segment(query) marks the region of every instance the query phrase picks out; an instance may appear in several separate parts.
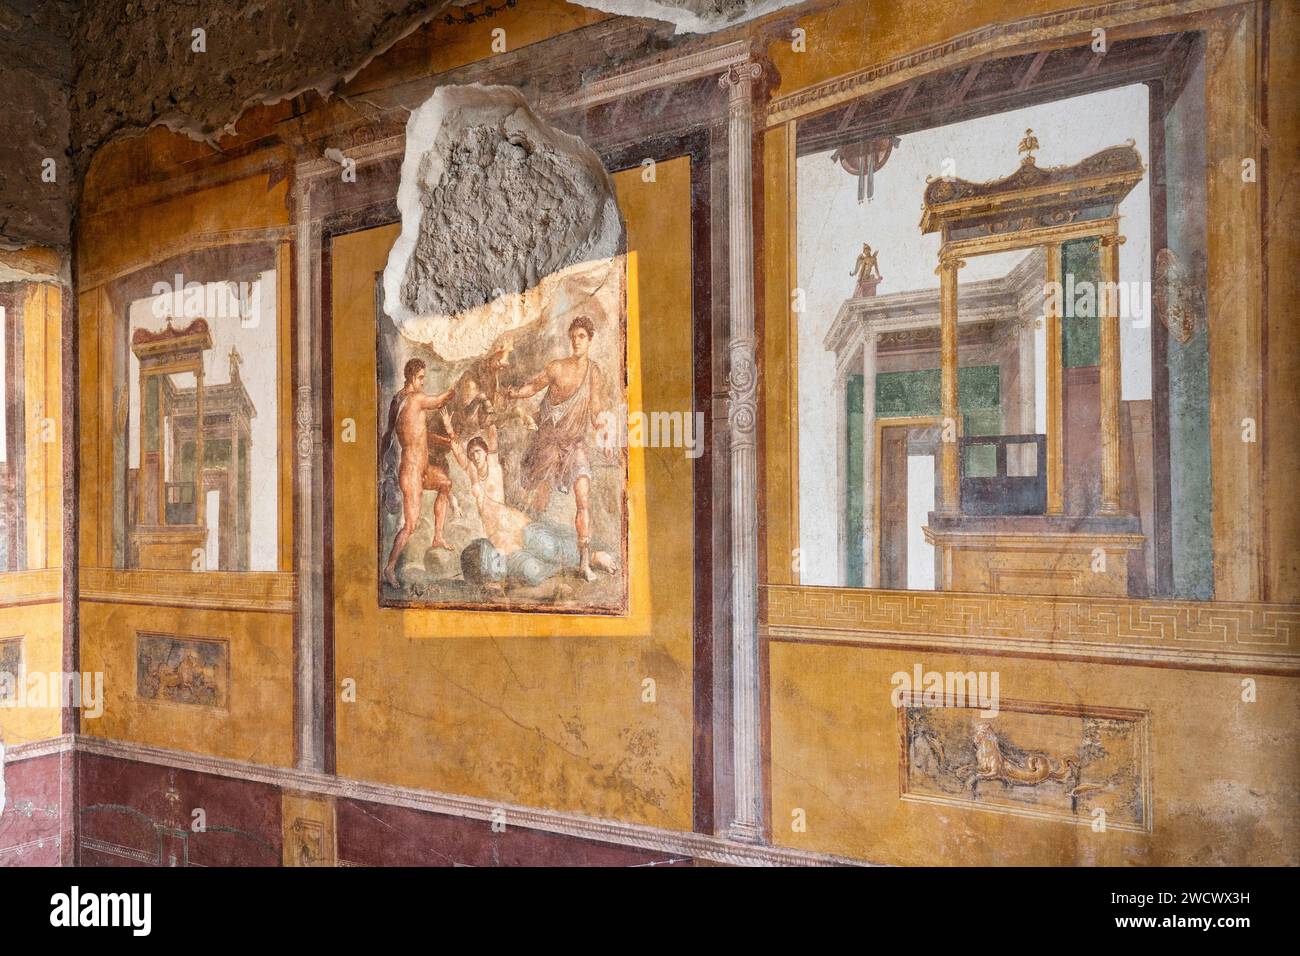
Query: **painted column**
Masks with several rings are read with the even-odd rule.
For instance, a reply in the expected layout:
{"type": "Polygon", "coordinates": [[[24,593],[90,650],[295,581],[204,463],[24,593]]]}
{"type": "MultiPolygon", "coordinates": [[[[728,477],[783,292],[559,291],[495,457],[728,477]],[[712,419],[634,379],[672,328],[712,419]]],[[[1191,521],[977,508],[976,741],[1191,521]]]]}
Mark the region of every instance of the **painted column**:
{"type": "Polygon", "coordinates": [[[1273,250],[1286,245],[1267,241],[1276,228],[1288,229],[1294,214],[1262,215],[1274,189],[1270,181],[1286,182],[1277,195],[1293,193],[1288,173],[1269,167],[1280,160],[1286,147],[1266,155],[1270,124],[1259,119],[1266,114],[1266,45],[1272,13],[1256,4],[1243,4],[1228,17],[1216,19],[1206,33],[1205,115],[1217,118],[1205,127],[1206,219],[1213,225],[1205,236],[1209,369],[1209,417],[1213,598],[1220,601],[1277,601],[1288,589],[1271,594],[1268,585],[1296,582],[1290,520],[1264,521],[1271,508],[1278,519],[1291,513],[1293,453],[1298,418],[1284,404],[1294,385],[1286,379],[1292,358],[1283,359],[1268,334],[1285,310],[1269,306],[1286,283],[1267,281],[1269,265],[1281,262],[1273,250]],[[1244,159],[1256,160],[1256,183],[1242,182],[1244,159]],[[1243,441],[1251,422],[1258,430],[1254,441],[1243,441]],[[1264,442],[1278,453],[1263,456],[1264,442]],[[1271,387],[1275,401],[1266,402],[1271,387]]]}
{"type": "MultiPolygon", "coordinates": [[[[1018,317],[1015,321],[1014,331],[1016,342],[1015,371],[1017,386],[1014,394],[1009,392],[1003,399],[1004,415],[1003,432],[1007,434],[1031,435],[1036,432],[1035,422],[1036,354],[1035,344],[1038,316],[1033,310],[1027,315],[1024,310],[1025,300],[1017,298],[1018,317]]],[[[1008,474],[1038,474],[1046,468],[1038,462],[1036,447],[1022,445],[1013,445],[1006,448],[1008,474]]]]}
{"type": "Polygon", "coordinates": [[[1101,514],[1121,514],[1120,414],[1121,388],[1119,306],[1118,287],[1119,265],[1119,248],[1125,238],[1116,234],[1101,237],[1100,272],[1102,291],[1097,302],[1100,319],[1100,418],[1102,451],[1101,460],[1101,514]]]}
{"type": "Polygon", "coordinates": [[[940,278],[940,320],[941,402],[942,434],[945,440],[941,441],[941,501],[939,511],[948,514],[956,514],[959,510],[958,439],[960,435],[957,424],[959,420],[958,381],[958,327],[957,272],[966,262],[948,254],[941,254],[940,264],[937,270],[940,278]]]}
{"type": "Polygon", "coordinates": [[[169,449],[163,396],[162,379],[156,373],[152,375],[157,390],[155,403],[157,424],[156,446],[157,450],[157,486],[155,490],[156,523],[160,525],[167,524],[165,505],[165,484],[168,479],[169,449]]]}
{"type": "Polygon", "coordinates": [[[728,70],[718,82],[728,94],[728,126],[729,320],[729,376],[732,530],[732,644],[734,804],[727,835],[750,843],[763,841],[763,814],[759,650],[757,636],[757,489],[756,422],[757,372],[755,364],[752,193],[752,115],[753,85],[762,72],[759,63],[743,63],[728,70]]]}
{"type": "Polygon", "coordinates": [[[868,587],[878,587],[875,548],[875,509],[879,494],[875,469],[875,403],[877,360],[877,333],[868,329],[863,340],[863,473],[864,490],[863,499],[863,536],[864,584],[868,587]]]}
{"type": "Polygon", "coordinates": [[[1016,329],[1017,337],[1017,364],[1019,391],[1017,400],[1016,429],[1021,434],[1033,434],[1035,430],[1035,391],[1036,385],[1035,336],[1037,316],[1029,315],[1019,319],[1016,329]]]}
{"type": "Polygon", "coordinates": [[[319,310],[321,223],[311,219],[310,200],[311,179],[300,171],[295,178],[295,216],[297,232],[295,243],[296,332],[295,457],[297,512],[294,524],[298,586],[296,700],[297,765],[301,770],[324,771],[324,679],[322,634],[319,626],[320,578],[317,570],[323,563],[316,530],[320,507],[315,498],[316,484],[313,471],[320,456],[320,430],[313,387],[316,376],[316,347],[319,310]]]}
{"type": "MultiPolygon", "coordinates": [[[[206,496],[203,477],[204,473],[205,430],[204,401],[205,379],[202,352],[200,352],[196,373],[195,459],[194,466],[195,509],[197,527],[206,529],[206,496]]],[[[204,542],[204,570],[215,570],[206,567],[206,536],[204,542]]]]}
{"type": "MultiPolygon", "coordinates": [[[[241,465],[239,436],[241,431],[242,414],[231,413],[230,442],[231,450],[226,484],[219,498],[218,536],[220,540],[220,525],[229,521],[230,534],[226,539],[229,543],[226,548],[219,548],[220,561],[230,570],[249,571],[248,551],[245,540],[241,548],[241,512],[247,505],[249,492],[242,488],[239,480],[241,465]]],[[[232,364],[228,377],[231,382],[237,381],[237,364],[232,364]]]]}
{"type": "Polygon", "coordinates": [[[1063,432],[1064,428],[1063,403],[1062,330],[1061,286],[1062,252],[1061,243],[1049,243],[1045,245],[1046,259],[1046,284],[1051,293],[1044,297],[1043,319],[1046,325],[1046,436],[1047,478],[1046,513],[1050,515],[1063,514],[1063,432]]]}
{"type": "Polygon", "coordinates": [[[836,413],[836,485],[837,547],[835,584],[848,585],[847,538],[857,530],[848,526],[847,515],[851,492],[847,462],[850,446],[848,438],[849,415],[848,406],[848,377],[851,372],[851,366],[837,372],[832,394],[836,413]]]}

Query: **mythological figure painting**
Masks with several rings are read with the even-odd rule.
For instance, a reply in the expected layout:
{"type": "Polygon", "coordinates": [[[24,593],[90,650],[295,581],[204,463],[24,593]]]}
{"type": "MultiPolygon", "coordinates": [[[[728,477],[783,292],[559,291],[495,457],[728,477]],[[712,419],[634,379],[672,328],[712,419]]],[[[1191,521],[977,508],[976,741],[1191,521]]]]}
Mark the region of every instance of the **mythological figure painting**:
{"type": "Polygon", "coordinates": [[[626,342],[622,258],[578,265],[558,273],[525,295],[504,296],[461,321],[478,326],[477,345],[411,341],[378,311],[379,339],[378,475],[381,602],[388,605],[485,608],[623,614],[627,605],[626,461],[623,446],[609,433],[626,393],[626,342]]]}
{"type": "Polygon", "coordinates": [[[908,98],[908,124],[900,124],[886,94],[800,124],[798,143],[798,285],[807,298],[797,320],[801,584],[901,589],[1146,598],[1210,599],[1217,596],[1211,526],[1209,335],[1205,312],[1204,133],[1201,51],[1193,38],[1124,50],[1125,59],[1162,78],[1166,97],[1156,103],[1143,83],[1128,82],[1064,97],[1057,91],[1036,102],[1031,88],[1007,95],[991,77],[1026,74],[1015,57],[985,67],[960,116],[924,92],[908,98]]]}
{"type": "Polygon", "coordinates": [[[1148,725],[1144,712],[1004,700],[998,718],[986,719],[970,708],[927,706],[915,695],[900,708],[901,798],[1090,825],[1101,812],[1114,829],[1148,831],[1151,825],[1148,725]]]}
{"type": "Polygon", "coordinates": [[[229,646],[224,640],[190,639],[167,635],[142,633],[137,638],[136,679],[138,696],[143,700],[223,708],[227,706],[229,679],[229,646]]]}

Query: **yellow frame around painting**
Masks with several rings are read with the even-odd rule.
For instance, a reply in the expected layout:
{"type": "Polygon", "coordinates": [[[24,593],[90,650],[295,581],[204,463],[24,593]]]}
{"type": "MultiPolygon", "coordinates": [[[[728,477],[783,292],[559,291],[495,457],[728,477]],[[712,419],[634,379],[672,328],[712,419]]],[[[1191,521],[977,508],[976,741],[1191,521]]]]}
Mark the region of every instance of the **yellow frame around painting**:
{"type": "MultiPolygon", "coordinates": [[[[381,627],[396,626],[410,638],[546,636],[561,632],[587,636],[648,634],[652,619],[644,448],[628,447],[628,550],[630,570],[628,614],[624,616],[425,608],[376,608],[381,627]]],[[[335,346],[333,367],[335,415],[356,421],[356,442],[335,445],[334,490],[337,510],[343,488],[358,512],[370,516],[378,515],[377,486],[371,459],[365,459],[359,450],[373,447],[374,414],[359,412],[357,402],[374,402],[376,360],[372,348],[366,358],[335,346]]],[[[372,340],[374,336],[373,288],[361,288],[375,273],[352,264],[354,259],[373,258],[371,264],[381,271],[398,227],[388,226],[368,231],[367,238],[374,239],[362,248],[357,233],[336,241],[349,246],[347,256],[336,256],[335,263],[349,262],[345,271],[337,267],[333,289],[333,342],[372,340]]],[[[632,249],[627,255],[627,401],[630,415],[642,409],[643,377],[638,253],[632,249]]],[[[335,521],[336,561],[342,549],[364,545],[366,554],[377,548],[370,521],[335,521]]],[[[378,594],[377,561],[368,573],[376,575],[368,593],[378,594]]]]}

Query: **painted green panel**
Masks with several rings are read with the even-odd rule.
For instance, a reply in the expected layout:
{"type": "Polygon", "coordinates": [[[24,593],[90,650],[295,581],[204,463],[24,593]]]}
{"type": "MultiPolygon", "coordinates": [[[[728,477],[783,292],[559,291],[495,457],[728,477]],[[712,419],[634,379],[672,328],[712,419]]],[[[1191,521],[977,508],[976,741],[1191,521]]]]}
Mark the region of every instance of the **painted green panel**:
{"type": "Polygon", "coordinates": [[[1172,335],[1168,339],[1171,524],[1174,596],[1183,599],[1212,600],[1213,596],[1212,468],[1209,435],[1210,424],[1209,349],[1207,325],[1202,314],[1196,334],[1188,343],[1181,343],[1172,335]]]}
{"type": "Polygon", "coordinates": [[[1097,290],[1100,284],[1100,245],[1096,237],[1063,243],[1061,248],[1063,293],[1062,360],[1064,367],[1071,368],[1099,365],[1100,360],[1100,326],[1097,307],[1097,290]]]}
{"type": "MultiPolygon", "coordinates": [[[[913,417],[941,414],[940,369],[879,373],[876,377],[876,417],[881,418],[913,417]]],[[[959,407],[963,412],[973,409],[994,408],[1000,406],[1000,367],[993,365],[958,368],[958,391],[959,407]]]]}
{"type": "Polygon", "coordinates": [[[204,455],[205,467],[218,467],[227,466],[231,460],[231,443],[229,439],[208,439],[204,445],[204,455]]]}
{"type": "Polygon", "coordinates": [[[964,412],[979,409],[997,409],[1000,405],[1000,367],[995,365],[958,368],[958,399],[959,409],[964,412]]]}
{"type": "Polygon", "coordinates": [[[862,535],[865,494],[863,432],[864,425],[863,404],[864,379],[862,375],[850,375],[847,381],[846,396],[847,410],[846,423],[847,431],[845,472],[847,476],[847,493],[845,501],[846,553],[846,586],[861,587],[865,585],[863,544],[862,535]]]}
{"type": "MultiPolygon", "coordinates": [[[[229,465],[231,458],[231,444],[229,439],[208,439],[204,445],[204,456],[205,468],[225,467],[229,465]]],[[[180,470],[181,480],[193,480],[193,467],[195,447],[193,442],[187,442],[182,446],[181,453],[180,470]]]]}
{"type": "Polygon", "coordinates": [[[940,407],[940,383],[939,370],[878,373],[876,377],[876,417],[896,418],[938,414],[940,407]]]}
{"type": "Polygon", "coordinates": [[[149,375],[144,378],[143,383],[140,419],[142,453],[156,453],[159,449],[158,425],[159,376],[149,375]]]}
{"type": "Polygon", "coordinates": [[[972,408],[963,414],[963,434],[967,436],[981,436],[1000,435],[1002,431],[1001,410],[998,406],[988,407],[972,408]]]}
{"type": "MultiPolygon", "coordinates": [[[[992,445],[972,445],[965,448],[962,454],[962,466],[966,477],[996,477],[997,448],[992,445]]],[[[1002,433],[1001,411],[999,407],[970,409],[963,416],[963,435],[968,436],[979,436],[998,435],[1002,433]]]]}

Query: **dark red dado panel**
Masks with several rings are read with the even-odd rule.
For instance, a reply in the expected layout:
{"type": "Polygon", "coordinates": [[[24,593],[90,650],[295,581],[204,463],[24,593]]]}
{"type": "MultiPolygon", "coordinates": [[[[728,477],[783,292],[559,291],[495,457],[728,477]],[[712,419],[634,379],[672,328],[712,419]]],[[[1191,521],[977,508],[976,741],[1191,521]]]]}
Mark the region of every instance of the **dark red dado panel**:
{"type": "Polygon", "coordinates": [[[72,753],[54,753],[10,762],[4,768],[6,803],[0,818],[0,866],[58,866],[70,861],[64,859],[64,850],[71,850],[71,838],[64,830],[71,825],[71,813],[65,813],[63,808],[72,806],[72,753]]]}
{"type": "Polygon", "coordinates": [[[280,790],[271,785],[82,753],[78,758],[79,810],[79,864],[92,866],[278,866],[281,862],[280,790]],[[195,832],[195,809],[204,811],[205,830],[195,832]]]}
{"type": "MultiPolygon", "coordinates": [[[[275,785],[84,753],[77,754],[78,809],[78,863],[89,866],[279,866],[283,859],[282,790],[275,785]],[[200,808],[206,813],[206,832],[193,831],[194,810],[200,808]]],[[[335,803],[334,822],[338,864],[348,866],[598,866],[691,865],[689,860],[667,854],[517,827],[507,821],[503,832],[494,832],[489,822],[340,797],[335,803]]]]}
{"type": "Polygon", "coordinates": [[[690,861],[661,853],[511,826],[507,818],[503,832],[493,832],[490,821],[469,819],[382,804],[342,799],[336,803],[339,865],[388,866],[586,866],[689,865],[690,861]]]}

